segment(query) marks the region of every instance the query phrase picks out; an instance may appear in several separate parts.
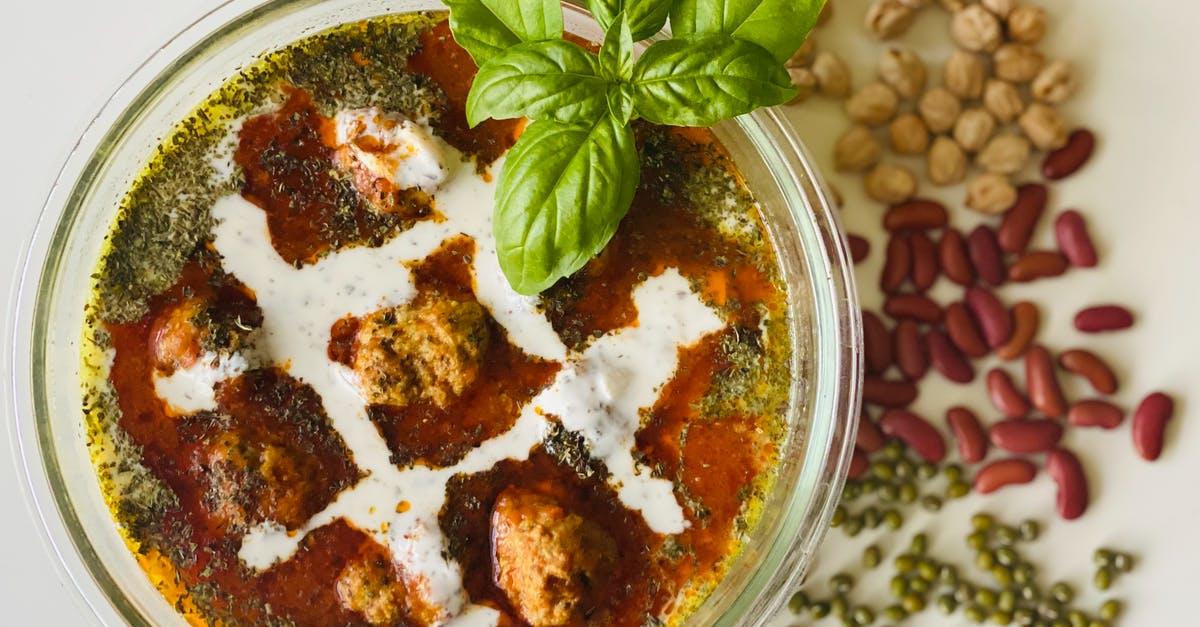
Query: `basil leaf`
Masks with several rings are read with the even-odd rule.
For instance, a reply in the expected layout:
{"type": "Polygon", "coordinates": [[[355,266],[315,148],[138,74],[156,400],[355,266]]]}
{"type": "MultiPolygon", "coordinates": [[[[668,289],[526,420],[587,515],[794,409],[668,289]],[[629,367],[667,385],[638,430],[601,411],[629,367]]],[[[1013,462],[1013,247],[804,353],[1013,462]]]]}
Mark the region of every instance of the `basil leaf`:
{"type": "Polygon", "coordinates": [[[628,80],[631,76],[633,65],[633,41],[625,13],[621,13],[607,30],[603,44],[599,52],[600,66],[602,71],[606,77],[612,80],[628,80]]]}
{"type": "Polygon", "coordinates": [[[761,46],[721,34],[684,37],[655,42],[636,63],[632,80],[635,112],[643,118],[658,124],[685,126],[705,126],[752,111],[758,107],[785,103],[797,93],[786,70],[761,46]]]}
{"type": "Polygon", "coordinates": [[[769,50],[777,62],[784,62],[798,49],[813,28],[826,0],[677,0],[671,10],[670,16],[673,33],[677,36],[705,33],[722,33],[757,44],[769,50]]]}
{"type": "Polygon", "coordinates": [[[474,80],[466,102],[467,119],[471,127],[490,117],[499,119],[527,117],[533,120],[551,119],[563,122],[592,122],[605,113],[607,108],[606,95],[610,82],[600,76],[600,63],[597,57],[575,44],[560,39],[520,44],[506,50],[483,65],[474,80]]]}
{"type": "Polygon", "coordinates": [[[477,65],[482,66],[492,57],[511,46],[524,42],[561,39],[563,32],[563,15],[559,0],[442,0],[450,9],[450,27],[456,42],[468,52],[477,65]]]}
{"type": "Polygon", "coordinates": [[[631,119],[633,112],[633,102],[632,87],[627,83],[617,83],[610,86],[607,96],[608,109],[611,116],[619,122],[626,123],[631,119]]]}
{"type": "Polygon", "coordinates": [[[539,121],[531,123],[508,154],[498,182],[494,228],[500,266],[513,288],[521,294],[535,294],[549,287],[559,279],[574,272],[599,253],[615,232],[619,222],[631,205],[640,172],[634,136],[630,127],[607,116],[590,125],[567,125],[552,121],[539,121]]]}
{"type": "Polygon", "coordinates": [[[664,26],[675,0],[587,0],[588,9],[606,32],[616,20],[616,16],[622,12],[626,13],[633,40],[640,41],[658,33],[664,26]]]}

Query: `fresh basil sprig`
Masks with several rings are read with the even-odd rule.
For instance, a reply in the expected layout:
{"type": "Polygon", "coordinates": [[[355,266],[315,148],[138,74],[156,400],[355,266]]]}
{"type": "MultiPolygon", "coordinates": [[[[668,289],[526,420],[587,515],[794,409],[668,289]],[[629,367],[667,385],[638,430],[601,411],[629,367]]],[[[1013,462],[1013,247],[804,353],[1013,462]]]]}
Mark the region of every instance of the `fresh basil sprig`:
{"type": "Polygon", "coordinates": [[[604,248],[632,203],[641,170],[630,121],[638,117],[661,125],[703,126],[792,99],[796,92],[783,65],[809,34],[825,0],[587,0],[587,5],[607,33],[597,56],[563,38],[563,16],[558,0],[444,0],[451,10],[450,25],[455,38],[480,66],[466,103],[468,122],[473,126],[486,119],[528,118],[531,122],[507,156],[498,181],[494,225],[500,266],[516,292],[534,295],[579,269],[604,248]],[[658,32],[669,18],[677,37],[652,43],[635,61],[634,43],[658,32]]]}

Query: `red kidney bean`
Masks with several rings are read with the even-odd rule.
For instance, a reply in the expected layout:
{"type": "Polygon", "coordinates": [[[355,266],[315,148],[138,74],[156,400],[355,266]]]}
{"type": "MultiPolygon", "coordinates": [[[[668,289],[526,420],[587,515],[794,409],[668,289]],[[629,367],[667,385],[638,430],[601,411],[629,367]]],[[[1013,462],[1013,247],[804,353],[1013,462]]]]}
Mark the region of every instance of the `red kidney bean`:
{"type": "Polygon", "coordinates": [[[1079,129],[1072,132],[1068,137],[1067,143],[1061,148],[1050,152],[1043,161],[1042,172],[1047,179],[1054,180],[1059,180],[1071,175],[1083,166],[1089,159],[1094,149],[1095,143],[1095,137],[1091,132],[1085,129],[1079,129]]]}
{"type": "Polygon", "coordinates": [[[893,236],[888,242],[885,253],[886,257],[880,279],[880,287],[884,293],[893,293],[906,281],[911,270],[912,257],[910,244],[906,237],[893,236]]]}
{"type": "Polygon", "coordinates": [[[1010,253],[1019,253],[1024,251],[1045,208],[1047,201],[1047,187],[1041,184],[1032,183],[1019,186],[1017,201],[1011,208],[1007,210],[997,231],[997,241],[1001,249],[1010,253]]]}
{"type": "Polygon", "coordinates": [[[973,380],[975,375],[974,369],[970,363],[956,347],[943,331],[937,328],[931,328],[926,335],[926,342],[932,367],[949,380],[956,383],[964,384],[973,380]]]}
{"type": "Polygon", "coordinates": [[[1059,249],[1066,257],[1072,266],[1089,268],[1097,265],[1098,257],[1094,245],[1088,232],[1084,218],[1080,213],[1074,210],[1068,210],[1059,215],[1055,222],[1055,234],[1059,249]]]}
{"type": "Polygon", "coordinates": [[[926,230],[944,227],[948,221],[947,211],[943,205],[936,201],[925,199],[912,199],[889,208],[884,217],[884,226],[887,231],[894,232],[913,230],[926,230]]]}
{"type": "Polygon", "coordinates": [[[916,381],[923,377],[928,370],[929,362],[925,352],[920,331],[916,321],[909,319],[904,319],[899,321],[893,332],[893,344],[896,364],[901,372],[908,380],[916,381]]]}
{"type": "Polygon", "coordinates": [[[1014,324],[1011,336],[1005,343],[996,349],[996,355],[1006,361],[1014,359],[1023,355],[1025,351],[1036,335],[1039,325],[1039,312],[1035,304],[1028,301],[1021,301],[1013,305],[1011,315],[1014,324]]]}
{"type": "Polygon", "coordinates": [[[939,272],[936,248],[928,236],[922,232],[917,232],[909,236],[912,261],[910,277],[915,288],[918,292],[925,292],[935,282],[939,272]]]}
{"type": "Polygon", "coordinates": [[[969,358],[980,358],[986,355],[989,349],[980,332],[978,326],[973,317],[965,305],[959,302],[954,302],[947,306],[944,317],[944,325],[950,338],[961,352],[969,358]]]}
{"type": "Polygon", "coordinates": [[[979,462],[986,456],[988,444],[983,428],[975,414],[965,407],[951,407],[946,414],[946,421],[955,438],[960,456],[964,462],[971,463],[979,462]]]}
{"type": "Polygon", "coordinates": [[[863,309],[862,316],[864,351],[865,355],[864,364],[867,372],[873,374],[882,374],[893,362],[893,357],[891,337],[886,327],[876,314],[863,309]]]}
{"type": "Polygon", "coordinates": [[[864,402],[875,405],[900,408],[906,407],[914,401],[919,393],[913,382],[889,380],[874,376],[866,376],[863,382],[863,398],[864,402]]]}
{"type": "Polygon", "coordinates": [[[848,479],[858,479],[864,477],[869,467],[869,460],[867,455],[862,451],[856,448],[852,454],[848,471],[848,479]]]}
{"type": "Polygon", "coordinates": [[[1009,485],[1025,484],[1031,482],[1037,474],[1037,469],[1035,465],[1027,460],[1018,458],[1008,458],[991,462],[978,471],[975,476],[974,483],[974,490],[981,494],[988,494],[1009,485]]]}
{"type": "Polygon", "coordinates": [[[1118,407],[1104,400],[1093,399],[1079,401],[1070,407],[1066,418],[1070,424],[1077,427],[1100,427],[1106,429],[1112,429],[1117,427],[1123,422],[1124,412],[1118,407]]]}
{"type": "Polygon", "coordinates": [[[1064,520],[1073,520],[1078,518],[1086,511],[1089,500],[1089,493],[1087,480],[1082,467],[1077,457],[1068,450],[1059,448],[1052,451],[1047,455],[1046,464],[1047,473],[1053,478],[1058,488],[1056,503],[1059,514],[1064,520]]]}
{"type": "Polygon", "coordinates": [[[885,438],[883,434],[867,412],[863,411],[860,415],[856,437],[856,447],[866,453],[873,453],[882,449],[885,444],[885,438]]]}
{"type": "Polygon", "coordinates": [[[943,461],[945,457],[945,443],[941,433],[927,421],[913,412],[901,409],[893,409],[884,413],[880,420],[880,428],[888,436],[898,438],[915,451],[925,460],[936,463],[943,461]]]}
{"type": "Polygon", "coordinates": [[[849,249],[853,263],[857,264],[863,261],[869,255],[870,249],[869,241],[862,237],[852,233],[848,233],[847,238],[849,249]]]}
{"type": "Polygon", "coordinates": [[[1011,314],[1000,302],[991,291],[976,287],[967,288],[965,299],[967,306],[979,324],[984,337],[989,347],[996,348],[1005,344],[1011,337],[1013,333],[1013,326],[1011,314]]]}
{"type": "Polygon", "coordinates": [[[928,323],[940,322],[943,316],[940,306],[933,300],[923,295],[915,294],[901,294],[889,296],[884,302],[884,312],[895,319],[909,318],[928,323]]]}
{"type": "Polygon", "coordinates": [[[1045,415],[1056,418],[1064,416],[1067,411],[1067,404],[1060,387],[1056,376],[1054,363],[1047,349],[1039,345],[1034,345],[1029,348],[1025,354],[1026,386],[1032,405],[1045,415]]]}
{"type": "Polygon", "coordinates": [[[1014,453],[1038,453],[1047,451],[1057,446],[1063,435],[1063,427],[1058,421],[1042,418],[1029,420],[1003,420],[992,425],[989,431],[990,442],[998,448],[1014,453]]]}
{"type": "Polygon", "coordinates": [[[1126,308],[1118,305],[1100,305],[1086,308],[1077,313],[1074,319],[1074,325],[1080,332],[1093,333],[1121,330],[1131,327],[1133,323],[1132,313],[1126,308]]]}
{"type": "Polygon", "coordinates": [[[1053,251],[1035,251],[1024,254],[1008,267],[1007,277],[1009,281],[1018,282],[1026,282],[1038,279],[1059,276],[1066,272],[1068,265],[1067,258],[1060,253],[1053,251]]]}
{"type": "Polygon", "coordinates": [[[1001,251],[992,230],[985,225],[980,225],[969,234],[966,241],[968,255],[979,278],[992,286],[997,286],[1003,283],[1007,275],[1001,251]]]}
{"type": "Polygon", "coordinates": [[[1140,457],[1148,461],[1155,461],[1160,457],[1164,443],[1165,429],[1174,412],[1174,403],[1172,398],[1161,392],[1156,392],[1148,395],[1139,405],[1133,415],[1132,435],[1135,448],[1140,457]]]}
{"type": "Polygon", "coordinates": [[[938,252],[942,272],[952,281],[960,285],[969,286],[975,282],[975,271],[967,252],[965,240],[960,232],[954,229],[946,229],[943,233],[938,245],[938,252]]]}
{"type": "Polygon", "coordinates": [[[986,375],[986,386],[991,402],[1006,418],[1025,418],[1030,412],[1030,404],[1023,394],[1019,391],[1008,372],[998,368],[994,368],[986,375]]]}
{"type": "Polygon", "coordinates": [[[1110,395],[1116,392],[1118,388],[1116,376],[1105,362],[1095,354],[1085,349],[1073,349],[1061,353],[1058,358],[1059,364],[1063,369],[1085,378],[1096,391],[1102,394],[1110,395]]]}

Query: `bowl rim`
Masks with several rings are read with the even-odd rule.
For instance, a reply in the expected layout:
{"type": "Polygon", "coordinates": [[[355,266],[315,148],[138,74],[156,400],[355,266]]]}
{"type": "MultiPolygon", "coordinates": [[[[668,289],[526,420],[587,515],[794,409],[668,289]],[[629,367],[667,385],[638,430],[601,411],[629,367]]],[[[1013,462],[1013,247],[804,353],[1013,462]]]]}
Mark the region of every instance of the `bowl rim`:
{"type": "MultiPolygon", "coordinates": [[[[13,445],[25,507],[39,523],[39,538],[62,582],[70,582],[72,600],[100,624],[150,624],[112,577],[94,549],[66,491],[47,420],[46,377],[38,390],[38,373],[46,370],[45,329],[51,297],[42,287],[54,284],[62,261],[52,256],[63,251],[96,176],[130,129],[203,51],[277,11],[298,11],[322,0],[225,0],[185,26],[137,66],[108,97],[71,148],[42,205],[32,235],[25,240],[14,281],[13,300],[9,312],[10,376],[3,381],[11,400],[13,445]]],[[[739,606],[761,624],[781,608],[806,571],[796,567],[814,554],[833,514],[849,464],[861,398],[862,356],[861,322],[847,242],[826,185],[789,119],[777,108],[759,110],[736,121],[745,130],[756,128],[781,156],[792,181],[801,185],[811,229],[803,249],[820,252],[820,267],[809,267],[814,289],[822,277],[827,290],[813,289],[813,321],[829,323],[812,334],[815,389],[807,415],[817,415],[823,407],[833,418],[824,430],[810,428],[802,471],[814,475],[802,525],[779,529],[766,555],[773,562],[757,569],[746,587],[760,592],[739,606]],[[821,206],[810,206],[814,197],[821,206]]],[[[717,624],[740,623],[727,613],[717,624]]],[[[562,0],[579,7],[582,0],[562,0]]]]}

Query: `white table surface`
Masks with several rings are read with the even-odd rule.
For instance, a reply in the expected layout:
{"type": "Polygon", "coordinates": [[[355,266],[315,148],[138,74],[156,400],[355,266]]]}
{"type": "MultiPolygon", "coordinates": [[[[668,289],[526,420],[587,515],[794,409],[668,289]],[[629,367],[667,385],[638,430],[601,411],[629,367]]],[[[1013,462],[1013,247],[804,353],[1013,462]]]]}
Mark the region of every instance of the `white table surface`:
{"type": "MultiPolygon", "coordinates": [[[[1141,463],[1131,451],[1127,425],[1115,433],[1071,433],[1068,442],[1080,452],[1092,482],[1093,508],[1078,523],[1053,523],[1035,547],[1044,574],[1083,583],[1091,576],[1090,550],[1099,544],[1115,544],[1140,555],[1138,573],[1122,580],[1113,592],[1127,601],[1126,626],[1195,625],[1196,581],[1200,580],[1200,500],[1193,485],[1200,472],[1200,431],[1194,424],[1200,405],[1193,401],[1200,344],[1200,96],[1195,26],[1200,23],[1200,4],[1174,1],[1050,0],[1055,25],[1047,49],[1081,65],[1084,87],[1080,97],[1066,109],[1070,116],[1097,129],[1102,145],[1093,164],[1075,178],[1055,188],[1051,208],[1080,207],[1089,218],[1102,255],[1102,267],[1002,293],[1009,300],[1030,297],[1043,303],[1043,341],[1060,350],[1085,340],[1070,328],[1070,316],[1083,304],[1104,301],[1128,302],[1138,313],[1138,325],[1130,332],[1085,341],[1113,361],[1123,384],[1118,400],[1130,407],[1148,390],[1163,388],[1175,394],[1178,409],[1164,457],[1156,464],[1141,463]]],[[[4,283],[4,302],[10,310],[19,256],[57,172],[80,133],[111,92],[156,47],[216,4],[216,0],[76,0],[8,3],[0,33],[0,119],[4,120],[4,149],[0,151],[0,182],[8,195],[0,209],[0,276],[14,278],[4,283]]],[[[73,625],[91,622],[72,590],[56,576],[37,524],[22,499],[19,483],[24,480],[12,451],[11,401],[3,398],[5,429],[0,430],[0,530],[0,623],[18,625],[73,625]]],[[[934,551],[952,551],[960,546],[967,513],[984,506],[1016,521],[1029,515],[1053,522],[1053,487],[1044,477],[1032,485],[990,498],[956,503],[936,519],[913,515],[899,538],[924,529],[932,535],[934,551]]],[[[855,61],[861,81],[879,46],[855,35],[864,0],[840,0],[838,18],[819,40],[855,61]]],[[[861,271],[865,281],[876,281],[879,255],[878,208],[862,202],[857,180],[840,176],[832,178],[851,202],[843,215],[850,229],[873,237],[877,250],[861,271]]],[[[827,164],[831,142],[843,125],[833,103],[819,102],[793,115],[815,155],[827,164]]],[[[815,578],[857,562],[860,548],[873,541],[890,551],[900,540],[867,536],[850,543],[836,533],[822,554],[815,578]]],[[[979,389],[928,386],[916,406],[936,416],[951,403],[964,402],[990,414],[979,389]]],[[[910,37],[911,42],[926,41],[943,23],[928,17],[910,37]]],[[[7,371],[10,328],[2,330],[7,371]]],[[[867,306],[879,306],[878,294],[864,296],[867,306]]],[[[954,219],[962,226],[971,220],[957,212],[954,219]]],[[[1045,228],[1036,241],[1050,242],[1045,228]]]]}

